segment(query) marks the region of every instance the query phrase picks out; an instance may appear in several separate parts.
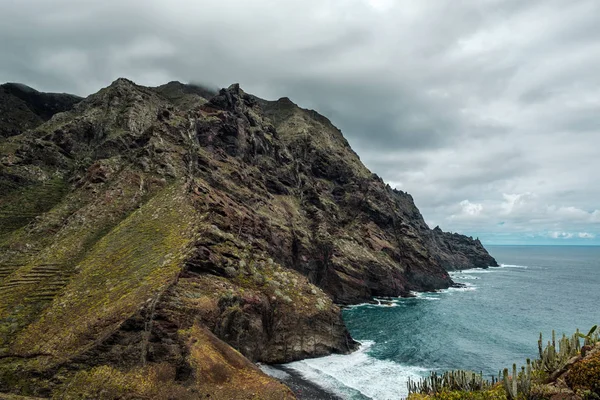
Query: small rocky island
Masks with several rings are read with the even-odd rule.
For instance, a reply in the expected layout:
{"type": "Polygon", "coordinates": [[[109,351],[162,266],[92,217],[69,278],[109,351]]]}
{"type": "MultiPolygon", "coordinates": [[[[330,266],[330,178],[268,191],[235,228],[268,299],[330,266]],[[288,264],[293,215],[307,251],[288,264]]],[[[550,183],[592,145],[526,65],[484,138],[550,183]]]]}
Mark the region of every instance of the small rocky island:
{"type": "Polygon", "coordinates": [[[262,373],[253,362],[279,363],[336,353],[349,353],[356,347],[342,320],[339,306],[369,301],[373,296],[404,296],[413,291],[429,291],[452,286],[448,270],[498,265],[478,240],[428,227],[409,193],[395,190],[366,168],[337,128],[315,111],[302,109],[287,98],[269,102],[246,93],[236,84],[217,92],[200,87],[173,82],[157,87],[142,87],[126,79],[120,79],[85,99],[65,94],[45,94],[20,84],[0,85],[0,393],[49,398],[147,398],[276,399],[295,398],[290,389],[262,373]]]}

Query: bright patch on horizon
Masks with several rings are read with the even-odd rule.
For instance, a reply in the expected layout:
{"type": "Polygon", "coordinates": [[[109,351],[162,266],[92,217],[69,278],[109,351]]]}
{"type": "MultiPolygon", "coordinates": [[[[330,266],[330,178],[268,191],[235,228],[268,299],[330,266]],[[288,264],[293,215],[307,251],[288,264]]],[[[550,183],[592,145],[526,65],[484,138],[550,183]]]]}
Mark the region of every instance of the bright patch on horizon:
{"type": "Polygon", "coordinates": [[[571,232],[559,231],[555,231],[553,232],[549,232],[548,236],[553,239],[570,239],[574,238],[587,239],[593,239],[597,236],[594,233],[584,232],[575,233],[571,232]]]}
{"type": "Polygon", "coordinates": [[[586,232],[580,232],[578,235],[579,238],[587,239],[591,239],[595,238],[595,234],[590,233],[586,232]]]}

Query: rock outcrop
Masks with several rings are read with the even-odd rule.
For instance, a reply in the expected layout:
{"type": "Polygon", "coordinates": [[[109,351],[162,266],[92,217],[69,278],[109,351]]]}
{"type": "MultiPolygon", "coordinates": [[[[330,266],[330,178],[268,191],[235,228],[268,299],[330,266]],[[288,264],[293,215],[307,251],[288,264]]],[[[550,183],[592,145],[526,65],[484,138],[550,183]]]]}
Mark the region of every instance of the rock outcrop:
{"type": "Polygon", "coordinates": [[[487,251],[479,240],[456,233],[443,232],[437,225],[431,232],[431,247],[436,259],[442,266],[448,270],[455,270],[475,268],[480,268],[497,267],[498,265],[496,261],[487,251]]]}
{"type": "Polygon", "coordinates": [[[116,390],[121,398],[159,396],[158,387],[168,387],[181,398],[253,398],[284,398],[292,394],[243,360],[279,363],[333,353],[348,353],[356,347],[343,323],[338,305],[362,302],[374,296],[401,296],[413,291],[443,289],[453,284],[446,269],[496,264],[478,241],[428,228],[409,194],[392,189],[363,166],[338,129],[316,112],[300,108],[286,98],[271,102],[255,98],[234,85],[213,95],[210,91],[173,82],[157,88],[141,87],[126,79],[120,79],[32,130],[0,140],[0,390],[30,395],[94,396],[95,391],[116,390]],[[107,381],[130,383],[109,389],[107,381]],[[141,376],[154,376],[151,387],[141,376]]]}

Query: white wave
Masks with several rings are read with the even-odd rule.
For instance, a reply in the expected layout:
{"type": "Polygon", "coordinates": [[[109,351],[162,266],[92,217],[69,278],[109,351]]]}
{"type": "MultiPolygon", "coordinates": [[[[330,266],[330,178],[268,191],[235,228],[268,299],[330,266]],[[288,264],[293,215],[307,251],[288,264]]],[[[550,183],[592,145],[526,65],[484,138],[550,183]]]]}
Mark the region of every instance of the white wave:
{"type": "MultiPolygon", "coordinates": [[[[451,288],[437,290],[436,292],[411,292],[416,298],[426,300],[441,300],[440,295],[453,293],[454,292],[464,292],[475,291],[479,287],[469,282],[458,282],[463,286],[459,287],[449,287],[451,288]]],[[[478,279],[477,277],[473,279],[478,279]]]]}
{"type": "MultiPolygon", "coordinates": [[[[463,274],[482,274],[491,273],[494,271],[493,270],[491,266],[490,268],[486,269],[480,268],[469,269],[458,271],[456,272],[459,272],[463,274]]],[[[497,268],[498,267],[493,267],[493,268],[497,268]]]]}
{"type": "Polygon", "coordinates": [[[411,292],[411,294],[415,296],[412,298],[415,298],[423,300],[435,301],[442,300],[439,296],[440,292],[411,292]]]}
{"type": "Polygon", "coordinates": [[[452,287],[445,290],[449,293],[456,292],[466,292],[475,291],[477,290],[477,286],[473,285],[469,285],[468,283],[464,283],[462,284],[466,286],[460,287],[452,287]]]}
{"type": "Polygon", "coordinates": [[[476,276],[462,275],[458,275],[454,274],[450,276],[454,279],[469,280],[476,280],[480,279],[480,278],[476,276]]]}
{"type": "Polygon", "coordinates": [[[517,265],[505,264],[500,264],[500,267],[498,268],[511,268],[524,269],[528,269],[528,266],[517,265]]]}
{"type": "Polygon", "coordinates": [[[333,355],[320,358],[303,360],[284,365],[299,373],[306,379],[346,399],[361,398],[369,398],[375,400],[397,399],[408,396],[407,383],[409,378],[414,380],[426,375],[428,370],[418,367],[401,365],[392,361],[375,359],[368,354],[368,350],[375,343],[371,341],[364,341],[358,351],[348,355],[333,355]]]}
{"type": "Polygon", "coordinates": [[[397,299],[393,299],[385,298],[387,299],[374,298],[375,301],[377,301],[377,304],[371,304],[369,305],[376,306],[391,307],[395,307],[399,305],[394,301],[397,299]]]}
{"type": "Polygon", "coordinates": [[[477,290],[477,286],[471,283],[467,282],[461,282],[459,283],[463,286],[459,287],[451,287],[447,289],[443,289],[438,291],[438,293],[446,294],[450,294],[454,292],[466,292],[473,291],[477,290]]]}
{"type": "Polygon", "coordinates": [[[382,304],[381,300],[373,299],[376,301],[378,301],[378,303],[363,303],[345,306],[344,307],[348,309],[363,308],[361,307],[372,308],[383,308],[396,307],[398,306],[397,301],[398,300],[392,300],[386,299],[382,304]]]}
{"type": "MultiPolygon", "coordinates": [[[[477,290],[477,286],[468,282],[458,282],[465,286],[459,287],[451,287],[447,289],[440,289],[434,292],[421,292],[411,291],[410,293],[411,297],[385,298],[386,299],[374,298],[372,299],[378,303],[363,303],[345,306],[348,309],[353,309],[362,307],[373,308],[383,307],[387,308],[400,306],[402,302],[409,301],[414,299],[430,301],[438,301],[442,299],[439,295],[457,292],[468,292],[477,290]]],[[[454,277],[452,278],[471,280],[479,279],[480,278],[467,276],[459,277],[454,277]]]]}

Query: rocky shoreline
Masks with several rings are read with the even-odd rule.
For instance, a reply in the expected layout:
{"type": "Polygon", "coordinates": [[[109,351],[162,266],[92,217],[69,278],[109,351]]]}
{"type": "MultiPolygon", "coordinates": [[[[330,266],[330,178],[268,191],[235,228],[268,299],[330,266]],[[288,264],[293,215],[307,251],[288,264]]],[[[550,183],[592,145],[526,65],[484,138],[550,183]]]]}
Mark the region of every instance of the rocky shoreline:
{"type": "Polygon", "coordinates": [[[340,397],[330,392],[313,382],[303,377],[301,374],[282,365],[271,365],[267,366],[261,366],[262,371],[281,382],[290,388],[298,400],[342,400],[340,397]]]}

